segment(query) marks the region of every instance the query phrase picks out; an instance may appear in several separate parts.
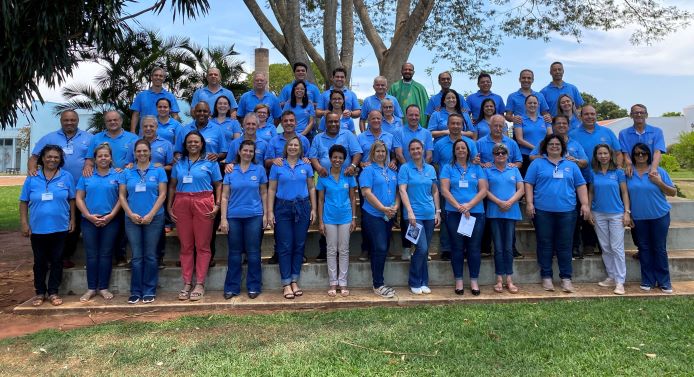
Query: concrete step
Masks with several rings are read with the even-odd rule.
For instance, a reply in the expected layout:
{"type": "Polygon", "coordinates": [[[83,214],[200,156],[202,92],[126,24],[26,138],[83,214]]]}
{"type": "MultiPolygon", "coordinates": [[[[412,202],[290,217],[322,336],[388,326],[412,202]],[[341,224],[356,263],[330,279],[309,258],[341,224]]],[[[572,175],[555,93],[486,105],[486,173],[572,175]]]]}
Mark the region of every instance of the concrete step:
{"type": "MultiPolygon", "coordinates": [[[[587,283],[600,281],[606,276],[601,256],[591,256],[581,260],[573,260],[573,281],[587,283]]],[[[691,280],[694,272],[694,250],[669,251],[670,274],[673,281],[691,280]]],[[[322,289],[328,286],[327,264],[323,263],[316,263],[312,261],[303,264],[300,285],[309,289],[322,289]]],[[[515,259],[514,264],[514,281],[523,284],[540,282],[539,267],[533,253],[527,253],[524,259],[515,259]]],[[[79,294],[86,290],[86,270],[82,268],[64,269],[61,292],[79,294]]],[[[384,272],[386,284],[406,287],[410,262],[394,260],[387,261],[384,272]]],[[[430,286],[442,286],[451,285],[454,280],[450,262],[437,260],[429,261],[430,286]]],[[[348,281],[350,287],[371,287],[372,283],[370,266],[369,262],[350,261],[348,281]]],[[[178,291],[182,286],[181,268],[171,266],[159,271],[159,290],[165,292],[178,291]]],[[[129,292],[130,278],[130,270],[126,268],[113,268],[111,288],[115,293],[125,294],[129,292]]],[[[223,290],[227,268],[225,262],[209,269],[206,285],[209,290],[223,290]]],[[[281,286],[278,266],[263,263],[263,286],[267,289],[274,289],[281,286]]],[[[479,284],[493,284],[495,280],[493,257],[484,257],[482,261],[479,280],[479,284]]],[[[627,281],[636,282],[640,281],[640,267],[638,261],[630,257],[633,252],[629,252],[626,259],[627,267],[627,281]]],[[[558,268],[555,260],[554,273],[558,277],[558,268]]],[[[464,272],[467,281],[468,277],[467,265],[464,272]]]]}
{"type": "Polygon", "coordinates": [[[29,300],[13,309],[15,314],[40,315],[90,314],[96,312],[123,312],[127,316],[157,312],[190,311],[231,310],[235,313],[242,311],[265,310],[332,309],[339,308],[428,305],[439,304],[475,304],[515,302],[535,302],[549,300],[570,300],[599,298],[608,299],[640,298],[663,299],[674,296],[694,296],[694,280],[673,282],[674,293],[670,295],[664,294],[657,290],[646,292],[640,290],[637,283],[626,283],[626,294],[622,296],[613,295],[611,288],[603,288],[594,283],[575,283],[575,293],[551,292],[544,291],[539,284],[518,284],[520,292],[516,294],[494,292],[491,285],[480,285],[481,295],[472,297],[467,284],[465,294],[461,296],[454,294],[452,285],[432,288],[432,293],[428,295],[412,295],[407,287],[395,286],[396,296],[390,299],[382,298],[373,294],[371,288],[352,288],[350,297],[327,297],[326,288],[306,290],[303,296],[290,300],[282,298],[281,290],[266,289],[257,299],[251,300],[244,294],[225,301],[221,291],[208,290],[203,298],[198,302],[179,301],[175,292],[160,292],[155,302],[150,304],[127,304],[127,294],[117,294],[113,300],[107,302],[98,297],[86,303],[79,302],[79,295],[71,295],[63,296],[64,304],[56,307],[46,303],[39,307],[33,307],[29,300]]]}

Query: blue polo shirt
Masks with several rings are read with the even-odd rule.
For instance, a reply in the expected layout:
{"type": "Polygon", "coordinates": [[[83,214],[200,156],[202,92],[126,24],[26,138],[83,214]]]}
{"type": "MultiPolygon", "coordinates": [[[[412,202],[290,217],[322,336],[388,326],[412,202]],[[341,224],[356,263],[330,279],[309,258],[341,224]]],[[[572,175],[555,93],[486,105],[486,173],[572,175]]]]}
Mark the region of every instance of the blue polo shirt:
{"type": "MultiPolygon", "coordinates": [[[[360,110],[361,108],[357,97],[355,93],[345,87],[342,90],[345,98],[344,109],[351,110],[360,110]]],[[[327,110],[330,102],[330,97],[331,91],[335,89],[332,85],[330,88],[322,93],[320,97],[320,101],[318,103],[318,109],[323,110],[327,110]]]]}
{"type": "Polygon", "coordinates": [[[170,113],[179,113],[179,109],[177,101],[174,95],[170,92],[162,88],[161,92],[157,93],[154,92],[150,89],[144,90],[138,93],[129,109],[140,113],[140,121],[144,115],[150,115],[157,116],[158,114],[156,106],[156,102],[160,99],[165,98],[169,100],[171,105],[170,108],[170,113]]]}
{"type": "Polygon", "coordinates": [[[386,146],[387,151],[388,155],[393,151],[393,135],[389,133],[382,131],[378,138],[374,136],[370,129],[368,129],[362,133],[357,136],[357,140],[361,148],[362,157],[361,162],[369,162],[369,155],[371,148],[375,141],[379,140],[383,142],[386,146]]]}
{"type": "Polygon", "coordinates": [[[394,116],[392,122],[388,122],[383,116],[383,118],[381,126],[383,131],[386,132],[390,133],[391,135],[395,135],[402,127],[403,126],[401,118],[394,116]]]}
{"type": "MultiPolygon", "coordinates": [[[[340,129],[349,131],[352,133],[356,132],[355,131],[355,127],[353,119],[349,117],[345,117],[341,116],[340,119],[340,129]]],[[[325,132],[326,128],[326,118],[324,115],[320,120],[318,128],[319,133],[320,132],[325,132]]]]}
{"type": "MultiPolygon", "coordinates": [[[[147,169],[142,171],[135,166],[129,169],[125,169],[119,177],[119,184],[126,186],[128,204],[132,212],[138,215],[143,216],[150,212],[159,196],[159,184],[168,182],[165,170],[161,167],[155,167],[152,162],[147,169]],[[144,184],[143,191],[139,191],[142,184],[144,184]]],[[[162,205],[155,215],[163,214],[164,209],[162,205]]]]}
{"type": "MultiPolygon", "coordinates": [[[[503,170],[499,170],[494,164],[491,168],[484,169],[489,185],[489,192],[501,200],[509,200],[516,192],[516,186],[518,182],[522,182],[522,178],[520,172],[517,168],[505,166],[503,170]]],[[[486,218],[493,218],[517,220],[521,220],[522,217],[518,201],[513,204],[507,211],[502,211],[499,206],[490,200],[487,201],[486,218]]]]}
{"type": "MultiPolygon", "coordinates": [[[[304,83],[306,84],[307,94],[309,101],[316,104],[319,102],[321,93],[319,88],[314,84],[305,80],[304,83]]],[[[297,80],[291,80],[293,81],[283,87],[280,93],[279,99],[280,103],[286,103],[290,102],[291,98],[291,91],[294,84],[297,80]]]]}
{"type": "Polygon", "coordinates": [[[126,165],[134,161],[129,159],[129,152],[133,149],[135,142],[139,139],[138,136],[128,131],[123,130],[120,134],[113,139],[106,130],[95,134],[91,141],[89,149],[87,153],[88,158],[93,158],[95,148],[102,143],[108,143],[112,150],[113,167],[122,169],[126,165]]]}
{"type": "MultiPolygon", "coordinates": [[[[443,164],[450,164],[454,157],[453,148],[455,140],[451,140],[450,136],[447,136],[437,141],[434,145],[434,148],[432,162],[439,165],[439,170],[443,164]]],[[[468,151],[471,161],[478,154],[477,145],[475,141],[465,136],[460,136],[466,143],[468,147],[468,151]]]]}
{"type": "MultiPolygon", "coordinates": [[[[167,165],[173,163],[173,145],[169,142],[158,136],[154,140],[150,142],[151,152],[151,162],[154,164],[158,163],[162,165],[167,165]]],[[[133,148],[128,151],[127,160],[133,162],[135,161],[134,148],[133,148]]]]}
{"type": "MultiPolygon", "coordinates": [[[[477,148],[480,155],[481,163],[485,163],[489,162],[494,163],[494,157],[492,153],[493,148],[497,143],[492,140],[491,135],[488,135],[477,139],[477,148]]],[[[508,162],[511,163],[522,162],[522,157],[521,152],[517,143],[506,135],[502,135],[502,139],[501,143],[505,145],[508,150],[508,162]]]]}
{"type": "Polygon", "coordinates": [[[620,151],[620,145],[618,140],[613,131],[608,128],[595,124],[595,128],[592,132],[588,132],[582,125],[569,133],[570,139],[578,141],[581,144],[588,159],[589,165],[591,163],[595,146],[599,144],[607,144],[615,151],[620,151]]]}
{"type": "MultiPolygon", "coordinates": [[[[397,193],[397,173],[386,166],[382,167],[374,163],[364,168],[359,177],[359,184],[361,188],[368,187],[378,200],[382,204],[387,207],[394,206],[397,193]]],[[[373,207],[364,197],[363,210],[372,216],[381,217],[386,214],[373,207]]]]}
{"type": "MultiPolygon", "coordinates": [[[[263,140],[256,137],[255,146],[255,164],[263,164],[265,159],[267,158],[266,155],[268,148],[268,144],[263,140]]],[[[236,160],[237,154],[240,147],[241,143],[245,140],[243,136],[234,140],[229,144],[229,148],[227,154],[226,160],[228,163],[236,160]]]]}
{"type": "Polygon", "coordinates": [[[314,172],[310,164],[304,163],[300,158],[292,169],[285,159],[282,166],[272,165],[270,172],[269,180],[277,182],[276,198],[284,200],[290,200],[307,199],[309,195],[307,183],[307,179],[313,179],[314,172]]]}
{"type": "Polygon", "coordinates": [[[569,121],[569,131],[572,131],[578,128],[582,125],[582,121],[574,114],[573,113],[569,121]]]}
{"type": "Polygon", "coordinates": [[[232,110],[238,108],[233,92],[228,89],[221,87],[215,92],[211,91],[208,86],[206,86],[196,90],[193,95],[191,103],[191,110],[195,107],[198,102],[202,101],[207,102],[211,109],[213,108],[218,98],[225,95],[228,99],[232,110]]]}
{"type": "MultiPolygon", "coordinates": [[[[175,144],[175,138],[179,131],[182,126],[182,124],[175,119],[170,116],[168,122],[164,124],[157,117],[158,124],[157,135],[171,143],[172,145],[175,144]]],[[[142,130],[139,131],[142,132],[142,130]]]]}
{"type": "Polygon", "coordinates": [[[666,148],[662,130],[659,128],[646,124],[645,128],[643,133],[639,135],[633,126],[622,130],[619,133],[619,140],[621,151],[631,155],[632,148],[635,144],[640,143],[647,145],[652,156],[657,149],[662,153],[666,153],[666,148]]]}
{"type": "Polygon", "coordinates": [[[620,185],[626,182],[625,172],[621,169],[609,170],[605,173],[601,171],[596,172],[591,169],[592,176],[591,181],[594,193],[591,205],[593,211],[612,214],[624,213],[624,205],[621,196],[620,185]]]}
{"type": "Polygon", "coordinates": [[[119,183],[118,181],[120,174],[111,168],[107,174],[102,176],[96,169],[91,177],[80,177],[75,190],[85,192],[85,204],[90,214],[101,215],[109,214],[119,199],[118,194],[119,183]]]}
{"type": "Polygon", "coordinates": [[[480,90],[478,92],[471,94],[467,97],[467,102],[470,108],[470,111],[474,119],[478,119],[480,115],[481,107],[482,102],[487,98],[491,98],[494,100],[496,107],[496,113],[502,115],[504,114],[505,110],[505,105],[502,97],[492,92],[486,95],[482,94],[480,90]]]}
{"type": "Polygon", "coordinates": [[[308,125],[310,120],[315,117],[315,109],[313,103],[309,102],[306,107],[302,107],[298,102],[295,107],[291,107],[291,103],[287,102],[284,107],[283,111],[291,110],[295,114],[296,120],[296,127],[295,132],[299,133],[304,131],[308,125]]]}
{"type": "MultiPolygon", "coordinates": [[[[368,119],[368,115],[371,111],[376,110],[381,111],[381,100],[375,94],[365,98],[362,105],[362,111],[360,117],[361,119],[366,120],[368,119]]],[[[402,110],[396,98],[392,95],[386,94],[384,99],[388,99],[392,101],[394,108],[394,117],[399,118],[403,118],[402,110]]]]}
{"type": "MultiPolygon", "coordinates": [[[[280,157],[283,157],[284,148],[287,140],[283,132],[274,136],[270,141],[266,153],[265,159],[272,159],[280,157]]],[[[306,137],[302,135],[297,133],[296,135],[301,142],[302,148],[302,157],[307,156],[311,148],[310,143],[306,137]]]]}
{"type": "MultiPolygon", "coordinates": [[[[447,122],[450,114],[446,109],[441,109],[441,110],[434,112],[429,119],[428,127],[427,128],[430,132],[437,131],[441,131],[448,130],[448,126],[447,122]]],[[[476,129],[471,120],[468,113],[466,112],[462,114],[463,116],[463,131],[469,131],[476,132],[476,129]]],[[[446,136],[440,136],[434,139],[434,143],[435,142],[446,136]]]]}
{"type": "Polygon", "coordinates": [[[478,121],[475,126],[477,133],[477,139],[479,139],[486,136],[490,134],[490,128],[488,123],[486,119],[481,119],[483,120],[478,121]]]}
{"type": "MultiPolygon", "coordinates": [[[[670,211],[671,207],[667,200],[665,195],[656,184],[650,181],[647,171],[640,175],[634,170],[632,177],[627,180],[627,186],[630,198],[632,198],[631,206],[632,216],[633,220],[644,220],[657,219],[663,217],[670,211]]],[[[669,186],[673,187],[674,185],[667,172],[662,168],[658,166],[657,170],[663,182],[669,186]]]]}
{"type": "MultiPolygon", "coordinates": [[[[424,163],[422,170],[417,169],[414,162],[410,161],[400,167],[398,174],[398,185],[407,185],[407,192],[411,207],[417,220],[433,220],[435,216],[435,211],[434,200],[432,196],[432,185],[437,183],[436,173],[432,165],[424,163]]],[[[408,219],[408,210],[403,211],[405,219],[408,219]]]]}
{"type": "MultiPolygon", "coordinates": [[[[571,156],[579,160],[585,160],[589,161],[588,157],[585,152],[581,144],[577,141],[573,139],[569,138],[566,144],[567,150],[565,156],[571,156]]],[[[590,164],[584,168],[580,168],[583,176],[586,181],[590,183],[591,173],[591,168],[590,164]]],[[[531,152],[530,156],[540,155],[540,147],[539,142],[531,152]]]]}
{"type": "Polygon", "coordinates": [[[234,139],[234,134],[238,133],[239,134],[243,134],[242,128],[238,120],[227,117],[224,121],[220,123],[216,118],[211,118],[208,123],[214,124],[218,126],[222,129],[226,143],[234,139]]]}
{"type": "Polygon", "coordinates": [[[587,184],[578,167],[575,163],[563,159],[556,165],[550,161],[545,157],[531,161],[525,176],[525,182],[533,185],[534,201],[534,206],[538,209],[550,212],[565,212],[574,211],[576,207],[576,188],[587,184]],[[554,177],[555,171],[558,177],[554,177]]]}
{"type": "Polygon", "coordinates": [[[232,173],[226,174],[223,181],[223,185],[228,185],[230,189],[227,211],[227,218],[245,218],[263,215],[263,204],[260,192],[260,186],[267,183],[268,181],[264,167],[258,164],[251,164],[244,173],[240,167],[235,168],[232,173]]]}
{"type": "MultiPolygon", "coordinates": [[[[506,111],[511,111],[515,115],[521,116],[526,114],[525,106],[525,102],[527,97],[519,90],[510,94],[507,99],[506,106],[506,111]]],[[[531,90],[532,95],[536,96],[538,100],[540,113],[544,113],[549,111],[548,105],[542,93],[531,90]]]]}
{"type": "Polygon", "coordinates": [[[86,158],[93,158],[93,154],[88,154],[89,147],[94,134],[78,129],[75,134],[70,138],[67,137],[61,129],[50,133],[42,137],[36,144],[31,154],[39,158],[41,150],[47,145],[58,145],[63,149],[65,157],[65,162],[63,169],[70,173],[73,179],[74,185],[82,174],[82,170],[84,166],[84,162],[86,158]]]}
{"type": "Polygon", "coordinates": [[[268,105],[270,113],[267,120],[268,123],[274,124],[273,119],[279,119],[283,110],[280,107],[278,98],[272,93],[266,90],[262,98],[258,98],[253,90],[250,90],[242,95],[239,100],[237,113],[240,118],[242,118],[247,114],[253,112],[256,106],[261,103],[268,105]]]}
{"type": "Polygon", "coordinates": [[[424,155],[428,150],[433,152],[434,148],[433,141],[430,131],[418,125],[417,129],[413,131],[407,126],[401,127],[400,132],[395,132],[393,140],[393,146],[395,149],[400,148],[402,149],[403,155],[406,161],[411,161],[411,157],[409,151],[409,143],[414,139],[420,140],[424,146],[424,155]]]}
{"type": "MultiPolygon", "coordinates": [[[[486,180],[486,174],[480,166],[468,163],[466,170],[456,162],[455,164],[447,163],[442,166],[440,177],[441,180],[446,179],[450,180],[450,192],[459,204],[463,204],[471,201],[477,194],[479,190],[478,186],[480,180],[486,180]]],[[[472,213],[484,213],[484,206],[482,200],[469,211],[472,213]]],[[[458,212],[458,208],[453,207],[446,199],[444,208],[448,211],[458,212]]]]}
{"type": "Polygon", "coordinates": [[[261,128],[258,128],[256,132],[256,137],[265,141],[269,143],[272,138],[276,136],[277,136],[277,129],[275,125],[274,127],[274,124],[266,122],[265,126],[261,128]]]}
{"type": "Polygon", "coordinates": [[[572,98],[576,106],[580,108],[584,105],[584,102],[577,87],[564,81],[560,87],[555,86],[551,81],[550,83],[540,91],[545,98],[546,102],[549,107],[549,112],[553,117],[557,115],[557,106],[558,100],[561,95],[566,94],[572,98]]]}
{"type": "Polygon", "coordinates": [[[310,158],[314,158],[318,159],[321,166],[328,170],[330,169],[331,165],[329,154],[329,150],[335,143],[344,146],[348,153],[341,168],[345,169],[350,166],[352,157],[363,152],[356,137],[352,133],[341,129],[335,137],[331,137],[325,132],[319,134],[314,137],[308,156],[310,158]]]}
{"type": "MultiPolygon", "coordinates": [[[[551,125],[545,122],[541,116],[538,116],[535,121],[524,115],[522,117],[522,124],[514,124],[514,129],[522,129],[523,133],[523,139],[537,147],[547,134],[547,128],[551,129],[551,125]]],[[[521,145],[519,145],[522,155],[528,155],[531,153],[532,149],[521,145]]]]}
{"type": "Polygon", "coordinates": [[[32,233],[37,234],[47,234],[68,231],[70,218],[70,209],[69,200],[75,199],[75,188],[71,174],[63,169],[59,169],[55,177],[49,180],[46,179],[41,168],[36,176],[28,176],[25,181],[22,188],[19,199],[21,201],[28,202],[29,216],[29,223],[32,233]],[[51,193],[53,198],[44,200],[44,193],[51,193]]]}
{"type": "Polygon", "coordinates": [[[176,143],[174,146],[174,153],[181,153],[184,148],[185,137],[191,132],[195,130],[198,130],[204,138],[206,144],[204,153],[212,153],[219,154],[227,151],[228,147],[224,131],[218,124],[210,121],[202,129],[198,129],[195,120],[187,125],[180,128],[180,132],[176,137],[176,143]]]}
{"type": "Polygon", "coordinates": [[[222,180],[222,178],[218,163],[205,160],[202,158],[196,161],[190,161],[188,157],[184,157],[174,165],[171,173],[171,177],[177,179],[176,192],[200,192],[213,190],[213,182],[217,182],[222,180]],[[192,182],[188,183],[184,183],[185,177],[192,177],[192,182]]]}
{"type": "MultiPolygon", "coordinates": [[[[432,96],[429,100],[426,106],[425,111],[425,115],[429,116],[435,112],[437,108],[441,109],[441,103],[442,91],[439,92],[432,96]]],[[[462,94],[458,93],[458,101],[462,110],[466,112],[470,111],[469,105],[465,99],[462,94]]]]}
{"type": "Polygon", "coordinates": [[[345,176],[341,170],[338,180],[336,181],[330,173],[327,177],[318,177],[316,189],[324,192],[324,201],[322,221],[326,224],[349,224],[352,220],[352,210],[349,195],[350,190],[357,186],[354,176],[349,177],[345,176]]]}

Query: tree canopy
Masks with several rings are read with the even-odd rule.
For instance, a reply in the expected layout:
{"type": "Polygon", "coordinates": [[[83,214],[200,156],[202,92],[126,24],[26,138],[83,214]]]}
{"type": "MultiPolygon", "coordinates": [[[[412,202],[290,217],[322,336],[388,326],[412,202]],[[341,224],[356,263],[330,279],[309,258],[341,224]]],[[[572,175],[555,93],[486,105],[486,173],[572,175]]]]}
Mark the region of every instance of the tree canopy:
{"type": "Polygon", "coordinates": [[[628,117],[629,113],[628,113],[627,109],[621,107],[614,102],[609,100],[604,100],[600,101],[594,96],[586,92],[581,92],[581,96],[583,99],[586,105],[591,105],[595,108],[597,116],[597,120],[602,121],[602,120],[613,119],[628,117]]]}
{"type": "MultiPolygon", "coordinates": [[[[281,90],[286,84],[291,82],[294,80],[293,67],[286,63],[274,63],[269,65],[269,81],[268,86],[270,90],[278,96],[281,90]]],[[[320,75],[315,75],[318,70],[314,62],[311,66],[316,81],[312,81],[320,88],[324,87],[325,82],[320,75]]],[[[248,87],[252,87],[253,81],[253,76],[255,72],[253,72],[247,76],[245,83],[248,87]]]]}

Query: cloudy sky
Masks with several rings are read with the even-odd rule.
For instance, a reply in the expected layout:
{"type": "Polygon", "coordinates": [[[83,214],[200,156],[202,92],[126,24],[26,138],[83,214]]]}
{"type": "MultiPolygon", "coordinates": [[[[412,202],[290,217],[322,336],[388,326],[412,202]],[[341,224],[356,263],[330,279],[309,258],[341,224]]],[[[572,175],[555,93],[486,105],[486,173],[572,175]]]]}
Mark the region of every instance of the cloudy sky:
{"type": "MultiPolygon", "coordinates": [[[[609,99],[626,108],[635,103],[646,103],[652,116],[657,116],[666,111],[681,111],[685,106],[694,105],[694,49],[690,46],[694,36],[694,25],[650,46],[634,46],[629,43],[630,30],[606,32],[586,31],[580,44],[570,38],[554,37],[550,43],[512,39],[505,40],[499,56],[492,59],[492,63],[510,70],[508,74],[494,78],[493,91],[505,98],[519,87],[517,80],[518,72],[525,67],[535,71],[534,89],[539,90],[551,80],[548,72],[550,62],[557,60],[564,62],[566,81],[578,86],[581,91],[589,92],[599,99],[609,99]]],[[[172,22],[172,17],[166,11],[157,16],[147,14],[137,18],[143,26],[160,31],[162,35],[185,35],[195,42],[204,45],[234,44],[236,50],[242,55],[238,58],[246,62],[247,71],[253,71],[253,50],[261,45],[271,49],[270,63],[286,62],[263,35],[248,11],[239,1],[210,0],[211,12],[207,16],[194,20],[172,22]]],[[[352,80],[353,90],[362,98],[372,94],[371,84],[379,69],[369,45],[356,47],[352,80]]],[[[449,69],[447,62],[432,64],[427,50],[417,46],[410,57],[416,68],[415,80],[421,82],[432,94],[437,90],[436,73],[449,69]],[[433,77],[426,76],[426,68],[433,68],[433,77]]],[[[100,69],[98,64],[82,64],[70,82],[79,81],[88,83],[100,69]]],[[[473,92],[477,90],[476,82],[461,74],[453,74],[453,87],[460,92],[473,92]]],[[[63,101],[59,91],[44,87],[42,91],[46,100],[58,102],[63,101]]],[[[665,2],[694,10],[693,2],[672,0],[665,2]]],[[[129,9],[134,12],[144,8],[142,4],[136,4],[129,9]]]]}

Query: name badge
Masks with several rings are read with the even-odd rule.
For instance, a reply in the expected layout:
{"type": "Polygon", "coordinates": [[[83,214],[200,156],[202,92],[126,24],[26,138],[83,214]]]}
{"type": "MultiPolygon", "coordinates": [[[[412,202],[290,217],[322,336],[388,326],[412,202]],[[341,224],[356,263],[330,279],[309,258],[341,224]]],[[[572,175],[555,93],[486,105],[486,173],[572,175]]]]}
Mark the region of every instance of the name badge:
{"type": "Polygon", "coordinates": [[[188,175],[183,177],[183,183],[185,184],[194,182],[193,181],[193,177],[190,175],[188,175]]]}
{"type": "Polygon", "coordinates": [[[553,173],[553,178],[558,179],[563,179],[564,175],[563,176],[563,171],[559,170],[555,170],[553,173]]]}
{"type": "Polygon", "coordinates": [[[42,192],[41,200],[44,201],[52,201],[53,199],[53,193],[51,192],[44,192],[43,194],[42,192]]]}
{"type": "Polygon", "coordinates": [[[469,186],[469,184],[467,180],[459,180],[459,188],[468,188],[469,186]]]}
{"type": "Polygon", "coordinates": [[[72,155],[74,152],[74,147],[71,145],[66,145],[63,149],[64,154],[68,155],[72,155]]]}
{"type": "Polygon", "coordinates": [[[135,192],[145,192],[146,190],[146,184],[144,183],[137,183],[135,187],[135,192]]]}

